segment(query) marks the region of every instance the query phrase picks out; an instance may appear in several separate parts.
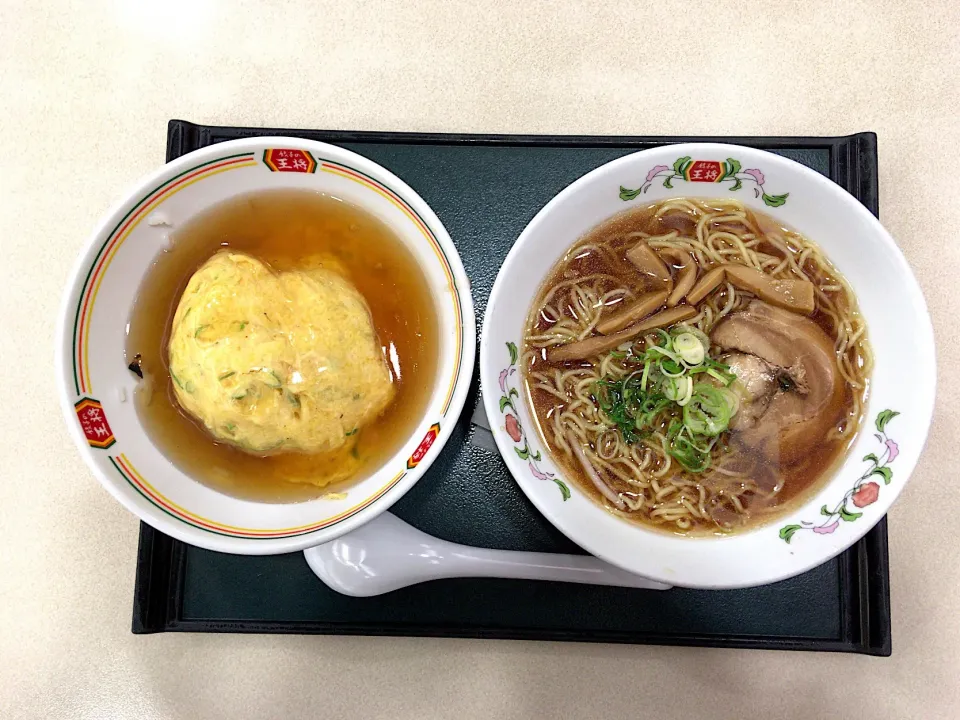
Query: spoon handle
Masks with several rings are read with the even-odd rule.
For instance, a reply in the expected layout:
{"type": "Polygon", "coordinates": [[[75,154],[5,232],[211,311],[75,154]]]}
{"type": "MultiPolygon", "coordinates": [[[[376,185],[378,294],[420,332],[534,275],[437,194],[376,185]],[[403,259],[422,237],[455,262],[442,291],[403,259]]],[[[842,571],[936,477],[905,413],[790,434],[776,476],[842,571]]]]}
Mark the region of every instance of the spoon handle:
{"type": "Polygon", "coordinates": [[[389,513],[383,513],[364,525],[337,539],[304,551],[305,559],[318,577],[332,589],[350,596],[369,597],[430,580],[446,578],[488,577],[567,582],[649,589],[666,589],[670,586],[627,572],[591,556],[485,549],[448,542],[422,532],[389,513]]]}
{"type": "Polygon", "coordinates": [[[445,551],[449,554],[451,569],[456,568],[456,577],[490,577],[552,581],[648,589],[668,589],[669,586],[623,570],[592,556],[488,549],[445,543],[445,551]]]}

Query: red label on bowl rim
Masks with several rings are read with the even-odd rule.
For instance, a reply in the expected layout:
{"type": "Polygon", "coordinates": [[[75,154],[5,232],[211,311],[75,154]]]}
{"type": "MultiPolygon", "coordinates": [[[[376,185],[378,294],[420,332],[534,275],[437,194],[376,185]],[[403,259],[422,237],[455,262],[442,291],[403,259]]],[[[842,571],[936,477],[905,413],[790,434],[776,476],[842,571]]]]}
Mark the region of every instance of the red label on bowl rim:
{"type": "Polygon", "coordinates": [[[99,449],[106,449],[115,444],[116,440],[104,413],[101,403],[95,399],[84,397],[75,404],[75,410],[83,432],[90,446],[99,449]]]}
{"type": "Polygon", "coordinates": [[[684,173],[685,179],[691,182],[717,182],[724,177],[724,169],[721,162],[717,161],[710,161],[696,160],[687,167],[684,173]]]}
{"type": "Polygon", "coordinates": [[[263,162],[271,171],[280,172],[314,173],[318,164],[309,151],[297,149],[281,149],[268,149],[264,151],[263,162]]]}
{"type": "Polygon", "coordinates": [[[407,469],[413,470],[422,460],[439,435],[440,427],[439,423],[436,423],[431,426],[426,434],[407,462],[407,469]]]}

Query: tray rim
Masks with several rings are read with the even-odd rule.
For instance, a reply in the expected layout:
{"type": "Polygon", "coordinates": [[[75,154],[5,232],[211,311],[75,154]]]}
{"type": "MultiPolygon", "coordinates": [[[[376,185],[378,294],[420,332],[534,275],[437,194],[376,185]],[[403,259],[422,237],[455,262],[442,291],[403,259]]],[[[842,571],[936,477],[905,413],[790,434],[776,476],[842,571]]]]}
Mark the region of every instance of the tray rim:
{"type": "MultiPolygon", "coordinates": [[[[841,636],[840,640],[748,635],[689,635],[524,628],[421,625],[397,623],[355,623],[283,621],[192,620],[181,617],[186,546],[141,522],[140,528],[132,622],[133,634],[164,632],[216,632],[400,636],[523,639],[842,652],[887,656],[892,653],[887,522],[885,516],[863,539],[837,558],[841,582],[841,636]]],[[[331,143],[357,143],[479,146],[484,147],[601,147],[640,148],[684,142],[722,142],[770,149],[829,149],[830,177],[878,216],[877,135],[870,131],[841,136],[630,136],[471,134],[289,129],[202,125],[176,119],[168,121],[167,160],[212,143],[213,137],[246,137],[252,135],[307,135],[331,143]]]]}

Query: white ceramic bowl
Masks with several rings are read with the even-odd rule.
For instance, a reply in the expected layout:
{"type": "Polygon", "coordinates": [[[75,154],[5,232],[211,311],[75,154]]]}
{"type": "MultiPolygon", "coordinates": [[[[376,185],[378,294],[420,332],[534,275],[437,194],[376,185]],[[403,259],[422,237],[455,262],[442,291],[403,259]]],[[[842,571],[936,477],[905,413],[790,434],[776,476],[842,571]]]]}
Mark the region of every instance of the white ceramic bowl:
{"type": "Polygon", "coordinates": [[[428,468],[449,436],[466,397],[475,358],[475,321],[469,286],[458,253],[439,219],[410,187],[376,163],[339,147],[293,138],[275,137],[233,141],[198,150],[170,163],[140,182],[102,221],[88,241],[76,265],[65,294],[57,334],[57,368],[61,400],[66,420],[84,459],[110,493],[145,522],[180,540],[213,550],[245,554],[267,554],[289,552],[331,540],[383,512],[402,496],[428,468]],[[188,477],[166,459],[143,429],[133,403],[135,380],[124,363],[125,328],[138,287],[155,257],[168,242],[168,233],[200,212],[236,194],[279,188],[302,188],[323,192],[359,205],[388,224],[414,254],[427,278],[438,313],[441,342],[437,375],[426,410],[403,447],[371,476],[347,489],[345,498],[282,504],[259,503],[226,496],[188,477]]]}
{"type": "Polygon", "coordinates": [[[896,244],[875,218],[853,197],[818,173],[780,156],[745,147],[714,144],[685,144],[645,150],[611,162],[585,175],[552,199],[526,227],[509,254],[499,274],[486,309],[480,355],[483,396],[496,441],[508,467],[527,496],[554,525],[589,552],[620,567],[669,584],[705,588],[730,588],[763,584],[796,575],[829,559],[855,543],[884,515],[903,488],[921,453],[931,420],[935,391],[935,363],[932,327],[920,289],[896,244]],[[614,516],[582,493],[546,455],[521,386],[515,348],[520,346],[526,316],[544,278],[573,243],[587,231],[619,212],[680,195],[706,198],[733,197],[780,220],[818,243],[855,289],[876,357],[867,410],[859,436],[841,466],[811,499],[774,522],[726,537],[686,538],[650,530],[614,516]],[[861,507],[849,501],[855,490],[874,483],[856,498],[861,507]]]}

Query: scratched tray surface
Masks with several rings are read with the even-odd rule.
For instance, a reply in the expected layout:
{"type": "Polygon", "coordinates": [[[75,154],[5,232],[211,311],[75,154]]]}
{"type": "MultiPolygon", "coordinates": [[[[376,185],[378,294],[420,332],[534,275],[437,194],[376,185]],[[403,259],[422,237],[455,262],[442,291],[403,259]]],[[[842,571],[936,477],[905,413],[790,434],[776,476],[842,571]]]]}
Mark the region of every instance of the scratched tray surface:
{"type": "MultiPolygon", "coordinates": [[[[134,632],[185,631],[288,632],[534,638],[850,651],[884,655],[891,652],[885,520],[849,552],[799,577],[761,588],[717,592],[676,589],[664,592],[552,583],[487,579],[444,580],[411,587],[378,598],[350,599],[327,589],[310,571],[301,554],[267,557],[232,556],[190,547],[142,525],[133,624],[134,632]]],[[[479,325],[497,270],[520,231],[548,200],[587,171],[636,149],[696,138],[597,138],[419,135],[203,127],[173,120],[169,126],[168,159],[216,142],[254,135],[295,135],[338,144],[379,162],[410,184],[436,211],[458,248],[470,280],[479,325]]],[[[483,547],[571,553],[583,552],[545,521],[523,495],[501,461],[486,426],[475,371],[470,397],[453,435],[429,471],[392,511],[427,533],[453,541],[483,547]]],[[[765,148],[798,161],[839,182],[877,213],[875,136],[867,133],[846,138],[708,138],[765,148]]]]}

